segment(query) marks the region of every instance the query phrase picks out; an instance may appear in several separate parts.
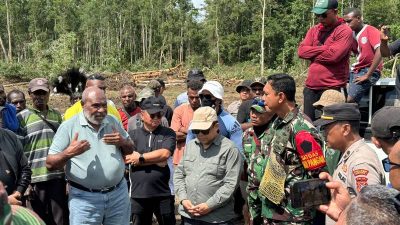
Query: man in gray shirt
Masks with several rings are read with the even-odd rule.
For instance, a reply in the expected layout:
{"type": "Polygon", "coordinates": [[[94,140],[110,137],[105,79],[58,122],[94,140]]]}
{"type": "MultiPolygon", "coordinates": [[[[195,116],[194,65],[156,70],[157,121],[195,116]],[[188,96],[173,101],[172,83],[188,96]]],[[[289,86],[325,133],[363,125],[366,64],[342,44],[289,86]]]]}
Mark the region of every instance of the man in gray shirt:
{"type": "Polygon", "coordinates": [[[238,150],[234,143],[227,138],[219,135],[218,121],[216,111],[210,107],[201,107],[194,112],[192,123],[189,128],[198,137],[188,143],[185,154],[175,170],[174,177],[175,192],[180,201],[179,212],[181,214],[184,225],[199,225],[212,223],[215,224],[232,224],[232,219],[235,219],[233,194],[238,184],[238,181],[241,162],[241,158],[238,150]]]}

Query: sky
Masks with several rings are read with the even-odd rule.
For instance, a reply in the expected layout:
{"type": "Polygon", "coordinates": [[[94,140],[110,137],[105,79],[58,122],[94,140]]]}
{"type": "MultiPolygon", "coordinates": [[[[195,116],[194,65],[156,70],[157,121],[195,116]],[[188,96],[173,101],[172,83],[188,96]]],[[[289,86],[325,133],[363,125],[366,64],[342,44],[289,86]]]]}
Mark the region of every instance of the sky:
{"type": "Polygon", "coordinates": [[[202,4],[204,4],[204,0],[192,0],[194,6],[197,8],[201,7],[202,4]]]}

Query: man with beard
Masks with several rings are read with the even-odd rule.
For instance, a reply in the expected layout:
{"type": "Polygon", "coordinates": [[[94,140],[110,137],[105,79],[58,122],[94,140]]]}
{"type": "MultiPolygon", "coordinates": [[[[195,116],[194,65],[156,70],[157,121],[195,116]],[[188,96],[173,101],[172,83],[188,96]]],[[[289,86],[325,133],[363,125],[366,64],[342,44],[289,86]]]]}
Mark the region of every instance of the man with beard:
{"type": "MultiPolygon", "coordinates": [[[[222,136],[226,137],[235,143],[236,147],[237,147],[243,156],[242,139],[242,135],[243,133],[240,125],[236,119],[226,111],[223,108],[223,100],[224,90],[222,86],[219,82],[215,81],[207,81],[203,86],[203,87],[199,92],[199,96],[201,100],[201,106],[209,106],[213,108],[217,113],[218,117],[218,121],[219,131],[222,136]]],[[[186,138],[186,144],[191,140],[196,139],[195,135],[190,131],[189,131],[186,138]]]]}
{"type": "Polygon", "coordinates": [[[132,221],[133,225],[147,225],[152,223],[152,217],[153,213],[158,214],[160,219],[159,220],[160,225],[175,225],[174,200],[168,183],[171,175],[170,170],[167,165],[167,161],[175,149],[176,143],[176,136],[173,130],[167,127],[161,126],[161,119],[163,116],[163,103],[160,98],[152,96],[143,100],[141,104],[141,118],[143,122],[143,126],[128,132],[133,141],[134,145],[134,152],[126,157],[126,163],[131,163],[130,174],[131,188],[130,192],[132,212],[132,221]]]}
{"type": "Polygon", "coordinates": [[[125,168],[123,156],[132,152],[133,144],[128,135],[119,122],[113,117],[107,114],[107,100],[104,91],[96,87],[90,87],[85,89],[81,100],[83,111],[62,124],[57,133],[50,148],[46,163],[47,169],[52,170],[66,168],[66,175],[70,187],[69,194],[70,225],[91,224],[97,224],[112,225],[117,224],[128,225],[130,208],[127,184],[124,178],[124,172],[125,168]]]}
{"type": "Polygon", "coordinates": [[[21,91],[17,89],[14,89],[8,93],[7,96],[7,100],[8,102],[16,107],[16,112],[18,113],[23,110],[26,109],[26,103],[25,94],[21,91]]]}
{"type": "Polygon", "coordinates": [[[32,170],[31,188],[29,192],[27,206],[34,211],[49,225],[55,224],[59,225],[68,224],[68,216],[66,190],[66,185],[63,168],[49,172],[46,168],[45,163],[49,148],[53,141],[54,136],[58,128],[62,122],[61,114],[48,106],[50,90],[48,81],[44,78],[35,78],[29,82],[28,92],[33,104],[33,108],[28,108],[20,112],[17,116],[19,120],[21,127],[18,133],[21,138],[25,153],[28,159],[28,163],[32,170]]]}
{"type": "Polygon", "coordinates": [[[171,128],[176,132],[177,145],[175,151],[173,155],[173,163],[175,166],[178,165],[184,153],[185,147],[186,136],[188,132],[188,128],[192,120],[194,111],[200,107],[200,98],[198,92],[203,87],[203,83],[199,81],[191,81],[188,83],[187,94],[189,103],[184,103],[179,106],[175,109],[173,114],[171,128]]]}
{"type": "Polygon", "coordinates": [[[120,115],[124,129],[127,130],[128,128],[128,119],[135,115],[141,111],[140,107],[137,106],[135,101],[136,97],[136,93],[134,87],[130,84],[125,84],[120,91],[120,96],[123,107],[119,108],[118,111],[120,115]]]}

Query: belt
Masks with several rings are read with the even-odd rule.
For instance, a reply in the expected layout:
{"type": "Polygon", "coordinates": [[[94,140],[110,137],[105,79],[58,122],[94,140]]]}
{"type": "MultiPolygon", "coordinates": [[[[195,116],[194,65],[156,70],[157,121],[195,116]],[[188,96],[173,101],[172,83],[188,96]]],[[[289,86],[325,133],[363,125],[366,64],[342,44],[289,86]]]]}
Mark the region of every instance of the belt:
{"type": "Polygon", "coordinates": [[[73,187],[87,192],[100,193],[107,193],[112,191],[118,187],[121,183],[124,178],[122,178],[122,180],[116,185],[110,187],[99,189],[93,189],[87,188],[75,182],[69,180],[68,183],[73,187]]]}

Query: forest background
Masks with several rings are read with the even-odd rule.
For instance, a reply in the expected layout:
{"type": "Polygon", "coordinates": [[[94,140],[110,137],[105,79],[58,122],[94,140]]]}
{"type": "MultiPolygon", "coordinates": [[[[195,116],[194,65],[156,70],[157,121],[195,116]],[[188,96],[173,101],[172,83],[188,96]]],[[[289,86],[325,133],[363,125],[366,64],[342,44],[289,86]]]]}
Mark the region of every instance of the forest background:
{"type": "MultiPolygon", "coordinates": [[[[221,78],[251,78],[278,72],[287,72],[300,80],[306,76],[307,62],[298,58],[297,47],[308,29],[317,23],[315,16],[310,12],[316,0],[204,0],[204,8],[200,9],[194,7],[190,0],[2,0],[0,4],[0,75],[7,79],[17,78],[23,80],[27,80],[33,77],[43,77],[54,78],[71,67],[81,68],[88,72],[100,72],[117,73],[123,71],[139,71],[154,70],[172,67],[182,63],[186,69],[196,67],[211,71],[210,76],[215,75],[221,78]]],[[[363,11],[364,22],[377,27],[381,24],[389,25],[392,39],[400,38],[400,0],[339,0],[339,16],[346,7],[358,7],[363,11]]],[[[391,68],[389,63],[385,68],[391,68]]]]}

